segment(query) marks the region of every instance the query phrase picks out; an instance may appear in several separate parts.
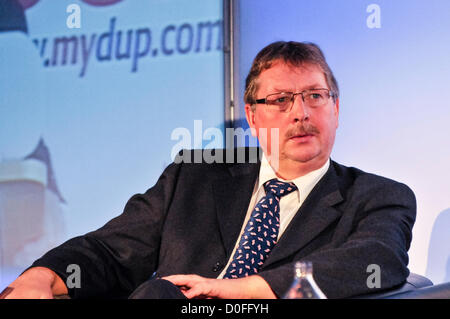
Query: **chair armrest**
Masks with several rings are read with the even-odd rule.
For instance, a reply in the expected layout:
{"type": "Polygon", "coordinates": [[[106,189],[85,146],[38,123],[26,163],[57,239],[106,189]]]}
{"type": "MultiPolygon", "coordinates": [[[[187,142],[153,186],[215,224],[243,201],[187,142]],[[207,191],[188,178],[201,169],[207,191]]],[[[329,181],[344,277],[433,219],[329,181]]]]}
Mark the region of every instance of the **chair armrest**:
{"type": "Polygon", "coordinates": [[[450,299],[450,282],[440,284],[408,291],[388,296],[384,299],[450,299]]]}
{"type": "Polygon", "coordinates": [[[410,273],[405,283],[393,288],[386,290],[368,294],[352,297],[352,299],[386,299],[397,295],[416,290],[420,288],[433,286],[433,283],[429,279],[423,276],[414,273],[410,273]]]}

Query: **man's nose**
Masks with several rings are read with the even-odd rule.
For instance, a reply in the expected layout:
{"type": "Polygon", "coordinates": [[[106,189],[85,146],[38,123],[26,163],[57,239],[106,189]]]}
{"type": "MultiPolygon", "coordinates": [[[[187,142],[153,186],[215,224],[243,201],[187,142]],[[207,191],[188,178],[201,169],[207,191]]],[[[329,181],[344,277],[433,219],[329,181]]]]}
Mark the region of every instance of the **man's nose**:
{"type": "Polygon", "coordinates": [[[302,94],[295,94],[293,98],[291,113],[295,121],[304,121],[308,119],[309,119],[309,110],[308,106],[304,102],[302,94]]]}

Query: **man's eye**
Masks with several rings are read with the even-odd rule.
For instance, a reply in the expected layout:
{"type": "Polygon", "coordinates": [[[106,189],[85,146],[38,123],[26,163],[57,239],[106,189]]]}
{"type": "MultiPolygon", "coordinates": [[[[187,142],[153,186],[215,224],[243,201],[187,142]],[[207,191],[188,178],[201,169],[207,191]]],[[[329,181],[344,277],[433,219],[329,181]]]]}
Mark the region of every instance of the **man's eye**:
{"type": "Polygon", "coordinates": [[[287,102],[287,97],[280,97],[276,99],[275,102],[278,103],[283,103],[287,102]]]}
{"type": "Polygon", "coordinates": [[[319,93],[312,93],[311,95],[310,93],[310,98],[313,99],[321,99],[324,97],[319,93]]]}

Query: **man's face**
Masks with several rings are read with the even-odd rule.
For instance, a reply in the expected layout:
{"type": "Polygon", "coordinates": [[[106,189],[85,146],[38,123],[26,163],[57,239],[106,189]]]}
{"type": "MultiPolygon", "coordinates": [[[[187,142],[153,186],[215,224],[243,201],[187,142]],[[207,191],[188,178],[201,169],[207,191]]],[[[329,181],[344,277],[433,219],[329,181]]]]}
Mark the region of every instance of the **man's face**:
{"type": "MultiPolygon", "coordinates": [[[[308,170],[313,170],[322,166],[329,157],[334,143],[335,135],[338,125],[339,101],[334,102],[330,97],[325,105],[313,108],[304,103],[301,95],[296,95],[291,111],[284,113],[269,109],[263,104],[257,104],[255,110],[251,110],[251,105],[246,104],[246,110],[247,120],[251,128],[255,129],[262,148],[267,156],[279,154],[278,163],[281,170],[295,167],[299,165],[308,170]],[[278,138],[273,139],[270,133],[273,128],[278,128],[278,138]],[[261,133],[263,128],[267,129],[267,138],[261,133]]],[[[295,93],[314,88],[325,88],[329,89],[323,71],[317,66],[313,64],[306,64],[296,67],[280,61],[276,61],[269,69],[263,71],[258,78],[258,89],[256,93],[256,99],[262,99],[271,94],[281,92],[291,92],[295,93]]]]}

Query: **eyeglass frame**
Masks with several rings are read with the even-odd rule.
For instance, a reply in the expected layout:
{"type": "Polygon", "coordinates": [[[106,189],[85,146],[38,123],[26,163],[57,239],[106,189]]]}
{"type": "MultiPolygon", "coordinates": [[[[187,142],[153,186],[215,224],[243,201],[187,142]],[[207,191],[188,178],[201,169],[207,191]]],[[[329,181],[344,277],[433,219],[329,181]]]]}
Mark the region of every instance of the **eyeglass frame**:
{"type": "MultiPolygon", "coordinates": [[[[278,92],[270,94],[267,95],[266,98],[260,99],[256,99],[254,104],[260,104],[271,105],[267,103],[267,98],[272,95],[283,94],[292,94],[292,97],[290,102],[290,106],[283,111],[279,110],[276,110],[282,113],[287,113],[291,111],[294,104],[295,97],[298,95],[302,95],[302,100],[305,104],[305,98],[303,94],[306,92],[317,90],[323,90],[327,91],[328,96],[328,100],[330,98],[336,98],[336,94],[332,91],[330,89],[324,88],[313,88],[311,89],[307,89],[297,93],[291,92],[278,92]]],[[[315,106],[318,107],[323,106],[321,105],[319,106],[315,106]]]]}

